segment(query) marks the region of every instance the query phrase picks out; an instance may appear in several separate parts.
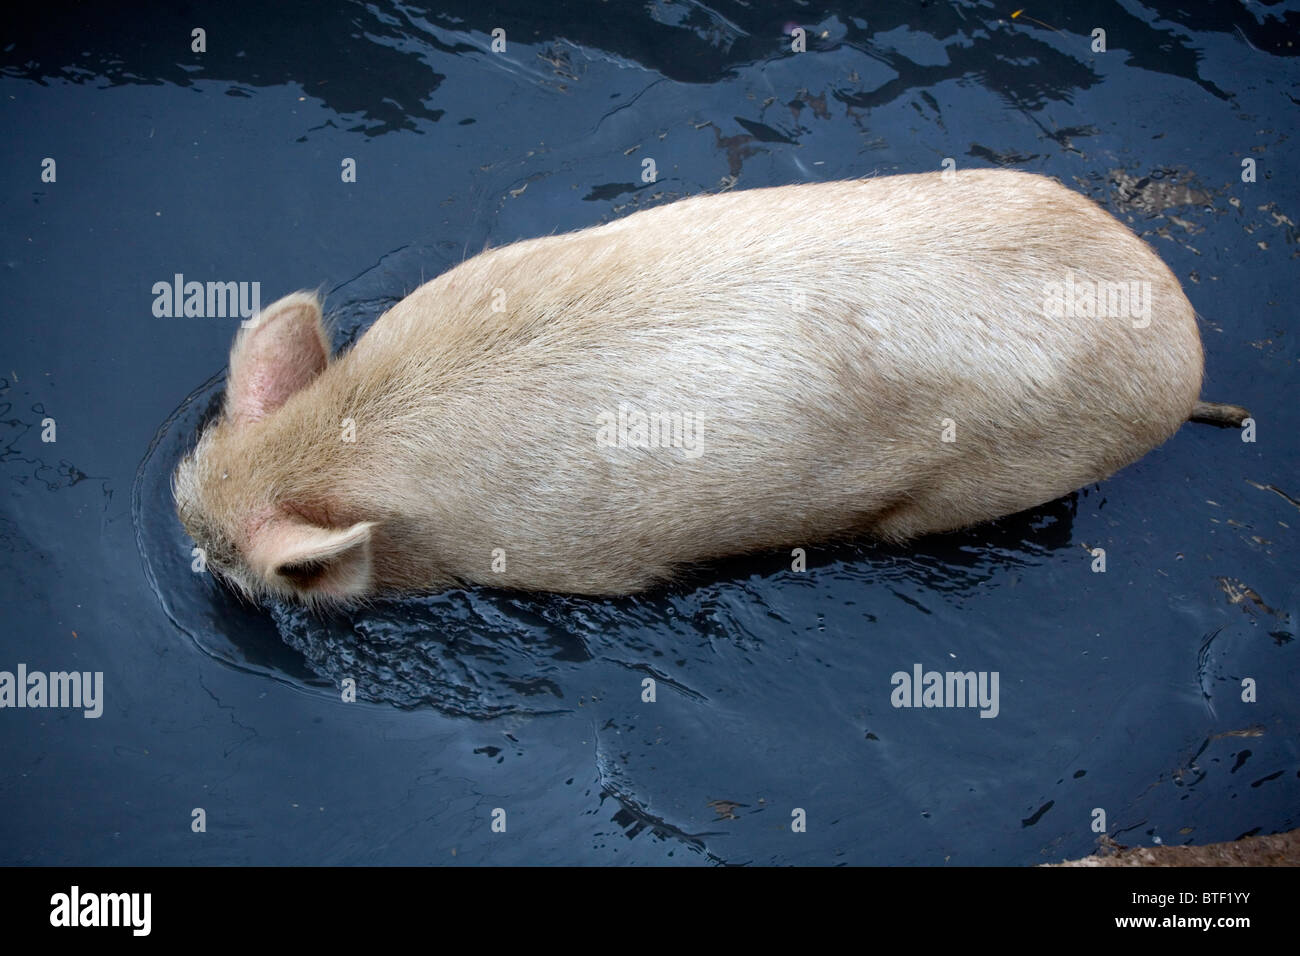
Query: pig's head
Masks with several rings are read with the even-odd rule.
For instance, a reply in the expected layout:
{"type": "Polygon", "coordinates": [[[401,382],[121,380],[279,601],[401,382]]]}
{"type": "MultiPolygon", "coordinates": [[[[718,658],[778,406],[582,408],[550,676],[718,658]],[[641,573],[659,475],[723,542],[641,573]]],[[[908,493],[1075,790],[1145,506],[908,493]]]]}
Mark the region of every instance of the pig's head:
{"type": "Polygon", "coordinates": [[[206,429],[192,453],[181,462],[174,476],[173,491],[180,519],[193,540],[206,554],[207,566],[252,599],[272,594],[313,604],[348,602],[366,596],[374,587],[373,522],[362,519],[340,496],[339,484],[346,484],[346,459],[339,456],[337,418],[310,392],[331,361],[318,298],[308,293],[295,293],[272,304],[238,334],[231,353],[225,402],[221,416],[206,429]]]}

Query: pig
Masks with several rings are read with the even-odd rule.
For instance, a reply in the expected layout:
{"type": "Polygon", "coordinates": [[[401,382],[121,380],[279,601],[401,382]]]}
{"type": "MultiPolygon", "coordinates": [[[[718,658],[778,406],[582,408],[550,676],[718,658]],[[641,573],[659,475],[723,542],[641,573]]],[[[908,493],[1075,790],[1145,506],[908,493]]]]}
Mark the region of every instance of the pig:
{"type": "Polygon", "coordinates": [[[280,598],[322,607],[473,585],[588,595],[624,595],[670,581],[683,566],[724,556],[857,537],[900,543],[1035,507],[1111,475],[1166,440],[1190,417],[1238,424],[1246,410],[1199,402],[1204,360],[1194,310],[1171,271],[1145,243],[1095,203],[1047,177],[1006,170],[971,170],[763,188],[688,198],[575,232],[518,242],[480,253],[424,284],[385,312],[352,348],[334,358],[317,296],[296,292],[265,308],[234,340],[222,412],[179,465],[172,481],[179,517],[212,569],[250,599],[280,598]]]}

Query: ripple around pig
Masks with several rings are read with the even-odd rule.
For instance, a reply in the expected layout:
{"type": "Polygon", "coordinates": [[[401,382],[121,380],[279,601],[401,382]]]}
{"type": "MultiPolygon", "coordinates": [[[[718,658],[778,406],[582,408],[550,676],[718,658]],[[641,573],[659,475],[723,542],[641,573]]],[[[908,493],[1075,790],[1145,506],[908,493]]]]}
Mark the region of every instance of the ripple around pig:
{"type": "MultiPolygon", "coordinates": [[[[317,613],[279,602],[262,609],[239,600],[210,576],[190,571],[191,543],[176,517],[169,484],[175,465],[221,408],[224,372],[200,385],[161,426],[137,472],[131,501],[137,541],[149,584],[172,624],[204,653],[237,667],[320,693],[335,694],[346,679],[354,680],[358,699],[406,708],[431,707],[445,714],[481,719],[536,716],[577,707],[577,688],[590,685],[596,658],[603,676],[613,670],[641,672],[698,701],[706,698],[682,673],[670,673],[660,662],[676,657],[680,648],[722,640],[747,650],[762,642],[739,618],[782,620],[782,588],[828,590],[848,580],[883,585],[896,597],[927,613],[936,598],[960,607],[964,596],[1008,569],[1039,563],[1047,553],[1069,545],[1077,495],[961,533],[931,537],[908,549],[847,543],[809,549],[808,574],[792,574],[788,551],[738,557],[687,570],[674,586],[637,598],[600,600],[477,589],[372,604],[346,613],[317,613]],[[782,587],[755,586],[777,578],[782,587]]],[[[399,250],[345,285],[342,305],[328,313],[337,346],[351,341],[394,301],[383,289],[405,288],[412,273],[408,261],[428,254],[428,250],[399,250]]]]}

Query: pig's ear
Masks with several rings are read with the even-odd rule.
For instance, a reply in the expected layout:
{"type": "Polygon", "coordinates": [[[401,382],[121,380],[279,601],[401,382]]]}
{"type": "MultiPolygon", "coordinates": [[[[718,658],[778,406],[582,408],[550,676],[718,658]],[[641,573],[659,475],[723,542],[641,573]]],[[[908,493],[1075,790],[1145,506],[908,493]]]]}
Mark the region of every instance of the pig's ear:
{"type": "Polygon", "coordinates": [[[255,532],[248,557],[250,565],[281,591],[288,586],[308,597],[316,595],[343,600],[360,596],[370,589],[372,574],[371,522],[361,522],[344,529],[326,528],[293,519],[272,519],[255,532]]]}
{"type": "Polygon", "coordinates": [[[323,326],[319,300],[311,293],[298,292],[282,298],[258,314],[251,324],[240,331],[231,352],[226,401],[226,414],[236,424],[245,424],[257,421],[281,407],[292,395],[311,382],[328,364],[330,348],[323,326]]]}

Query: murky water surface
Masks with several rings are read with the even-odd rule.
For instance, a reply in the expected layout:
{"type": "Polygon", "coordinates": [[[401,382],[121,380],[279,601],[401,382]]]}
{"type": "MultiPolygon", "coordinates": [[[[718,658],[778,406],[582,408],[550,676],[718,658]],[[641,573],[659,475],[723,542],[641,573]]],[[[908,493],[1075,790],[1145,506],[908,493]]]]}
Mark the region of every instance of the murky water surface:
{"type": "Polygon", "coordinates": [[[129,14],[43,11],[0,37],[4,358],[0,362],[0,669],[103,672],[103,716],[64,709],[0,710],[0,859],[7,863],[743,863],[1030,864],[1090,852],[1099,809],[1113,838],[1127,844],[1206,842],[1295,828],[1300,794],[1296,528],[1300,528],[1295,312],[1300,186],[1294,173],[1300,14],[1294,4],[1222,4],[1190,14],[1174,3],[1069,5],[1067,12],[933,3],[843,7],[677,3],[474,4],[427,9],[389,3],[242,5],[129,14]],[[616,601],[461,590],[320,619],[291,607],[249,608],[190,568],[189,544],[171,510],[168,474],[222,394],[224,359],[237,319],[156,317],[153,284],[185,279],[260,282],[263,302],[300,287],[324,289],[343,344],[409,290],[485,246],[589,225],[701,191],[938,169],[947,157],[959,167],[1003,165],[1050,174],[1099,201],[1150,241],[1178,275],[1202,318],[1209,398],[1249,405],[1259,423],[1254,444],[1234,432],[1194,426],[1113,479],[1026,514],[907,548],[810,548],[803,573],[781,552],[703,567],[674,589],[616,601]],[[891,675],[916,668],[998,674],[997,710],[893,707],[891,675]],[[807,28],[807,53],[789,52],[792,25],[807,28]],[[194,26],[207,29],[207,53],[188,49],[194,26]],[[357,182],[340,182],[343,159],[357,160],[357,182]],[[490,52],[495,27],[506,30],[507,52],[490,52]],[[193,809],[206,811],[207,833],[191,832],[193,809]]]}

